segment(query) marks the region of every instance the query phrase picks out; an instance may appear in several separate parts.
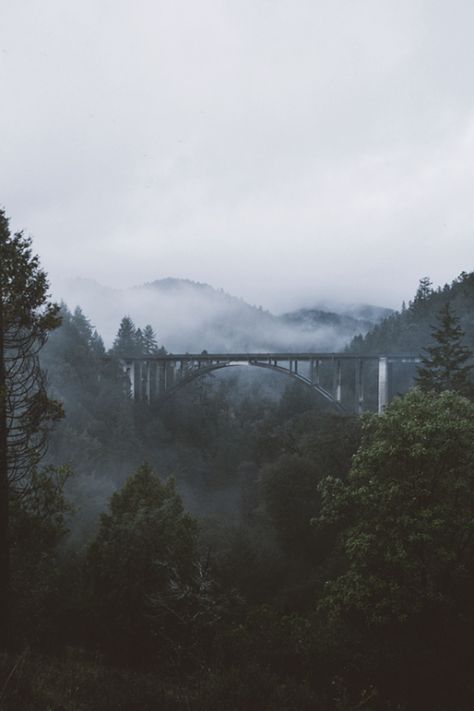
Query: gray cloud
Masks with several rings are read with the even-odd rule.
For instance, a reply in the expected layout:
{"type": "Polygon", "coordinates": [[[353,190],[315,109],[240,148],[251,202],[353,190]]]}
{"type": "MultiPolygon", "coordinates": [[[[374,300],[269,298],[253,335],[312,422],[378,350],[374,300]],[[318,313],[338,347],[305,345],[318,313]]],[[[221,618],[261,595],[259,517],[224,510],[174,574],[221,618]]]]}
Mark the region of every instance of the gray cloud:
{"type": "Polygon", "coordinates": [[[35,245],[53,280],[78,274],[117,287],[170,275],[205,281],[276,310],[325,298],[368,301],[394,306],[413,294],[418,278],[428,273],[439,284],[473,268],[474,182],[474,50],[471,34],[474,23],[474,6],[467,0],[446,3],[434,0],[272,0],[165,0],[85,0],[81,3],[0,1],[0,74],[3,100],[0,115],[0,199],[17,227],[24,227],[35,236],[35,245]]]}

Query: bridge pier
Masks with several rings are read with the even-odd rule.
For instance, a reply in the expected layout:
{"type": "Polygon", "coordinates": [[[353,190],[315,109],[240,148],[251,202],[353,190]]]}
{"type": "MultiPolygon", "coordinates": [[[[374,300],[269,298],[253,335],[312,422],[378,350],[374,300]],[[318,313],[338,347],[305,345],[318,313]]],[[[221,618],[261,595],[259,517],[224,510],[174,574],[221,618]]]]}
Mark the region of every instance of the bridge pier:
{"type": "Polygon", "coordinates": [[[169,389],[173,387],[175,380],[175,364],[172,362],[166,364],[166,389],[169,389]]]}
{"type": "Polygon", "coordinates": [[[154,398],[156,393],[157,365],[147,359],[146,363],[145,384],[145,397],[148,404],[150,404],[154,398]]]}
{"type": "Polygon", "coordinates": [[[362,414],[364,407],[364,380],[363,382],[364,361],[360,359],[355,363],[355,408],[358,415],[362,414]]]}
{"type": "Polygon", "coordinates": [[[378,358],[378,414],[382,414],[389,400],[389,366],[387,357],[383,356],[378,358]]]}
{"type": "Polygon", "coordinates": [[[157,384],[157,391],[159,395],[166,393],[166,362],[161,361],[158,365],[157,384]]]}
{"type": "Polygon", "coordinates": [[[320,381],[320,362],[317,358],[316,360],[310,360],[310,380],[312,385],[318,385],[319,387],[320,381]]]}
{"type": "Polygon", "coordinates": [[[122,369],[125,376],[128,380],[128,387],[129,395],[131,399],[136,399],[136,395],[135,380],[136,382],[135,373],[135,361],[126,360],[122,362],[122,369]]]}
{"type": "Polygon", "coordinates": [[[335,396],[336,402],[341,403],[342,393],[342,370],[341,361],[338,359],[336,362],[336,387],[335,396]]]}
{"type": "Polygon", "coordinates": [[[333,359],[332,387],[332,394],[334,399],[337,403],[341,403],[342,391],[342,372],[341,363],[340,359],[333,359]]]}

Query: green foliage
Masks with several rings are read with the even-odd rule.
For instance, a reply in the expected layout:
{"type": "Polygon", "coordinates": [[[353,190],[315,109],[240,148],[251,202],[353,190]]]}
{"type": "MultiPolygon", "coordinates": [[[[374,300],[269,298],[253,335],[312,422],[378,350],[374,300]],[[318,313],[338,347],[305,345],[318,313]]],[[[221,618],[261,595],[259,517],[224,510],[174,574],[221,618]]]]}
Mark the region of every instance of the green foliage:
{"type": "Polygon", "coordinates": [[[60,605],[60,564],[59,547],[68,533],[67,518],[72,512],[72,508],[64,495],[64,486],[71,472],[64,468],[56,469],[49,467],[33,473],[30,479],[29,486],[21,492],[13,492],[11,499],[10,522],[11,556],[12,620],[14,624],[16,643],[24,642],[35,645],[39,642],[50,644],[56,636],[55,625],[57,618],[56,614],[60,605]]]}
{"type": "Polygon", "coordinates": [[[426,348],[426,354],[422,358],[422,364],[418,369],[417,382],[421,389],[438,393],[444,390],[453,390],[462,395],[474,394],[474,386],[469,376],[473,366],[465,363],[472,357],[472,353],[462,342],[464,334],[459,324],[459,319],[454,313],[448,302],[440,310],[438,316],[438,328],[433,327],[432,337],[437,344],[426,348]]]}
{"type": "Polygon", "coordinates": [[[433,293],[432,283],[429,277],[423,277],[420,281],[414,298],[410,305],[413,311],[417,312],[421,314],[425,311],[430,301],[430,299],[433,293]]]}
{"type": "Polygon", "coordinates": [[[60,323],[59,307],[48,300],[49,286],[46,273],[41,269],[38,256],[32,253],[32,241],[20,232],[12,235],[4,212],[0,210],[0,460],[0,490],[3,490],[4,469],[8,465],[8,479],[11,484],[21,485],[24,479],[32,471],[44,452],[47,434],[51,424],[63,415],[60,404],[47,397],[45,377],[39,366],[38,353],[46,341],[49,332],[58,327],[60,323]]]}
{"type": "Polygon", "coordinates": [[[163,348],[160,349],[157,342],[156,335],[152,327],[148,323],[143,331],[142,338],[142,353],[148,355],[155,355],[159,353],[165,353],[163,348]]]}
{"type": "Polygon", "coordinates": [[[167,592],[175,585],[181,586],[191,581],[196,561],[196,541],[197,529],[195,521],[185,512],[172,480],[162,483],[146,463],[129,479],[121,490],[113,495],[110,504],[110,513],[103,514],[99,531],[89,550],[88,567],[91,601],[99,634],[111,652],[127,655],[131,659],[141,658],[153,649],[166,648],[166,641],[172,632],[166,624],[162,625],[156,619],[156,596],[167,592]]]}
{"type": "Polygon", "coordinates": [[[405,620],[428,604],[444,603],[451,599],[456,589],[474,574],[474,471],[471,466],[474,453],[474,404],[450,392],[437,396],[414,390],[404,398],[394,401],[383,416],[369,416],[365,419],[362,443],[346,483],[333,478],[326,479],[321,486],[323,505],[319,522],[339,522],[343,524],[342,541],[348,564],[348,572],[333,585],[333,611],[354,606],[371,624],[393,620],[405,620]]]}
{"type": "Polygon", "coordinates": [[[32,253],[31,240],[21,233],[11,234],[5,213],[0,209],[0,644],[8,644],[12,635],[10,628],[10,545],[9,522],[10,495],[19,489],[27,486],[44,453],[51,424],[63,415],[61,404],[48,397],[45,376],[39,364],[38,354],[45,342],[49,332],[60,324],[59,307],[48,300],[48,283],[46,274],[40,267],[39,258],[32,253]]]}
{"type": "Polygon", "coordinates": [[[192,689],[175,688],[154,671],[147,673],[112,667],[106,664],[96,655],[88,655],[82,650],[69,647],[58,654],[41,654],[26,648],[19,654],[0,655],[0,702],[2,711],[93,711],[158,711],[188,711],[192,689]]]}
{"type": "Polygon", "coordinates": [[[25,329],[31,336],[35,340],[43,341],[48,333],[60,324],[59,307],[47,300],[49,286],[46,273],[40,267],[39,256],[32,254],[32,241],[21,232],[11,235],[4,211],[0,209],[0,250],[1,278],[0,282],[1,290],[0,297],[3,304],[4,328],[6,333],[14,326],[19,329],[25,329]]]}
{"type": "Polygon", "coordinates": [[[395,684],[394,675],[403,677],[403,690],[389,692],[415,698],[437,698],[430,708],[446,708],[448,690],[459,699],[466,699],[466,654],[474,624],[471,600],[474,588],[474,404],[450,391],[440,395],[414,390],[403,399],[395,400],[382,416],[369,416],[364,419],[363,439],[346,482],[330,477],[321,484],[322,510],[316,522],[319,528],[329,524],[339,528],[341,549],[346,561],[345,571],[327,584],[321,607],[336,626],[343,625],[352,631],[359,650],[354,655],[363,660],[377,684],[395,684]],[[462,676],[464,689],[458,688],[462,676]],[[423,686],[431,685],[429,693],[423,686]]]}
{"type": "Polygon", "coordinates": [[[163,348],[159,348],[154,330],[149,324],[145,326],[144,330],[135,327],[133,320],[128,316],[124,316],[121,321],[111,352],[116,357],[128,357],[148,355],[165,354],[166,352],[163,348]]]}
{"type": "Polygon", "coordinates": [[[42,353],[42,365],[50,372],[51,386],[56,396],[61,399],[67,412],[67,418],[58,424],[51,434],[48,461],[54,463],[70,463],[80,476],[97,477],[113,472],[118,481],[122,482],[132,467],[137,466],[143,458],[143,451],[138,441],[133,413],[133,404],[128,400],[120,366],[114,359],[106,359],[102,342],[89,321],[78,307],[72,314],[63,303],[61,307],[62,326],[52,334],[42,353]]]}
{"type": "Polygon", "coordinates": [[[280,541],[293,557],[308,557],[312,560],[326,556],[330,548],[329,539],[322,540],[309,525],[310,519],[320,507],[320,494],[318,488],[320,481],[329,474],[338,477],[344,477],[349,469],[352,457],[358,447],[360,434],[358,419],[331,415],[323,416],[315,412],[302,415],[275,429],[267,444],[267,451],[272,451],[272,461],[262,469],[263,495],[267,511],[276,529],[280,541]]]}
{"type": "Polygon", "coordinates": [[[121,321],[113,346],[112,350],[115,356],[119,357],[126,356],[133,356],[140,355],[141,345],[137,336],[137,331],[133,322],[129,316],[124,316],[121,321]]]}

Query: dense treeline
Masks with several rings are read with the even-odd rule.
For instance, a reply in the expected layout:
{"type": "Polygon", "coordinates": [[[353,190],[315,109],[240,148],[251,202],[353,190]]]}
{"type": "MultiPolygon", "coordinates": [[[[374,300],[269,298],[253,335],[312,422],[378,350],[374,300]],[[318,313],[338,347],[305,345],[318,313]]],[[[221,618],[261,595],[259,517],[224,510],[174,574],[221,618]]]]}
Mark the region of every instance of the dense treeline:
{"type": "MultiPolygon", "coordinates": [[[[472,655],[474,572],[474,403],[456,391],[421,387],[394,401],[383,416],[342,417],[325,410],[299,383],[283,389],[276,375],[215,376],[190,384],[165,406],[131,402],[117,357],[133,348],[157,352],[161,347],[150,326],[140,330],[125,316],[108,358],[102,341],[79,308],[73,314],[63,305],[61,328],[52,333],[42,355],[53,395],[62,401],[67,415],[52,433],[47,463],[71,468],[43,474],[12,508],[12,577],[15,594],[16,648],[0,660],[5,679],[0,689],[0,703],[4,709],[275,709],[470,710],[474,699],[472,655]]],[[[431,344],[432,327],[442,304],[451,302],[471,347],[474,275],[463,275],[450,287],[434,292],[425,279],[409,307],[351,346],[366,351],[418,350],[431,344]]]]}
{"type": "Polygon", "coordinates": [[[429,344],[431,337],[431,327],[436,321],[436,316],[446,303],[450,304],[460,319],[460,324],[465,336],[466,345],[474,351],[474,320],[472,308],[474,300],[474,272],[468,273],[464,272],[449,285],[435,289],[428,277],[421,279],[416,294],[406,307],[404,303],[401,311],[391,314],[364,336],[358,336],[353,339],[350,350],[363,353],[403,352],[412,352],[416,353],[429,344]]]}

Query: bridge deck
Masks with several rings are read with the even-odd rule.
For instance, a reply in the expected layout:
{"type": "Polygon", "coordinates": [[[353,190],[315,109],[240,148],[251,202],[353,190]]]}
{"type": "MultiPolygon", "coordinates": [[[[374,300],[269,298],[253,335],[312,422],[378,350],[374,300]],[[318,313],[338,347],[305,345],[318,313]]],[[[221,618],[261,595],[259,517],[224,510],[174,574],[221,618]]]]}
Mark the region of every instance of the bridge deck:
{"type": "Polygon", "coordinates": [[[282,361],[299,360],[303,361],[320,360],[378,360],[383,356],[390,361],[419,362],[419,356],[412,354],[363,354],[339,352],[330,353],[326,352],[319,353],[315,352],[297,352],[275,353],[270,352],[260,353],[183,353],[179,354],[171,353],[164,355],[155,354],[132,357],[123,357],[127,361],[222,361],[247,362],[251,360],[266,361],[282,361]]]}

